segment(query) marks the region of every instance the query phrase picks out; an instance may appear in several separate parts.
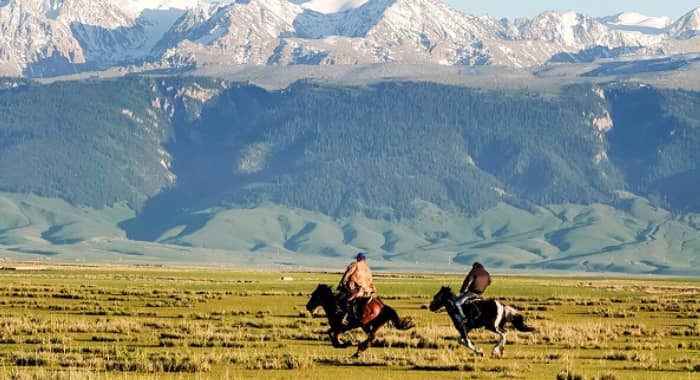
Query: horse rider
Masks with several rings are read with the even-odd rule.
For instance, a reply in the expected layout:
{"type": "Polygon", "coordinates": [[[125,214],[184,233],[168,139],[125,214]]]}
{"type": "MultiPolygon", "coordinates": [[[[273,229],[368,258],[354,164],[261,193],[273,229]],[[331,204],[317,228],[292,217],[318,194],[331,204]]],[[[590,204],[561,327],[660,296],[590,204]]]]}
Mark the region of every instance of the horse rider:
{"type": "MultiPolygon", "coordinates": [[[[361,252],[355,256],[355,260],[349,264],[338,286],[338,297],[339,305],[345,305],[344,310],[350,311],[353,304],[353,300],[360,298],[370,298],[377,291],[374,284],[371,271],[366,262],[367,260],[365,253],[361,252]]],[[[344,324],[348,324],[347,315],[343,320],[344,324]]],[[[357,314],[353,307],[353,315],[357,314]]]]}
{"type": "Polygon", "coordinates": [[[469,307],[468,310],[469,317],[467,320],[462,307],[467,301],[471,301],[482,298],[484,292],[491,283],[491,277],[482,264],[478,262],[474,262],[472,268],[465,278],[460,289],[460,297],[456,298],[455,305],[460,316],[462,324],[466,321],[471,321],[474,317],[478,317],[478,310],[474,310],[476,307],[469,307]]]}

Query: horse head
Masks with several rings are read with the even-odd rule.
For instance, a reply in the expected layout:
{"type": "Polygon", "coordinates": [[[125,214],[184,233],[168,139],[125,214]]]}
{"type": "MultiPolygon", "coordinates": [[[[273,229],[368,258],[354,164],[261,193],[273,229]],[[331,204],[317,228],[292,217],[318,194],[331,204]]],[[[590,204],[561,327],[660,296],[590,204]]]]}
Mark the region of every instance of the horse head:
{"type": "Polygon", "coordinates": [[[323,305],[329,299],[333,298],[333,291],[331,287],[327,285],[323,284],[319,284],[312,294],[310,299],[306,305],[306,309],[311,313],[318,307],[323,305]]]}
{"type": "Polygon", "coordinates": [[[437,312],[441,308],[446,305],[449,300],[455,296],[449,286],[443,286],[435,295],[429,306],[429,309],[434,312],[437,312]]]}

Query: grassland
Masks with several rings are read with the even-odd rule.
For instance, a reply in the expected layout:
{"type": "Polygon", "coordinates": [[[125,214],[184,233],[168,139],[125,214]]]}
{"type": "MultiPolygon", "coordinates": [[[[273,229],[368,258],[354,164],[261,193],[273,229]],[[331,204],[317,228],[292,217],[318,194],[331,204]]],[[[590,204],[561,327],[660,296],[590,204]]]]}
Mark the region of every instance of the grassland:
{"type": "MultiPolygon", "coordinates": [[[[325,336],[325,320],[320,309],[313,316],[303,309],[309,295],[317,283],[335,284],[338,273],[286,273],[150,267],[78,267],[58,266],[28,270],[0,270],[0,379],[207,379],[352,379],[356,378],[423,379],[438,376],[442,379],[503,378],[550,379],[700,379],[700,280],[525,277],[496,276],[488,295],[522,310],[530,323],[539,330],[533,334],[509,332],[505,359],[477,358],[456,343],[456,335],[444,313],[433,314],[424,308],[442,284],[458,285],[460,276],[429,274],[377,274],[376,283],[386,302],[397,308],[401,316],[412,316],[418,324],[414,330],[401,332],[388,328],[381,331],[379,344],[358,360],[349,358],[355,349],[334,350],[325,336]]],[[[480,332],[473,335],[476,345],[487,350],[495,343],[492,335],[480,332]]],[[[357,333],[352,336],[357,342],[364,335],[357,333]]]]}
{"type": "Polygon", "coordinates": [[[427,263],[433,271],[454,271],[456,263],[466,269],[477,259],[490,268],[517,268],[521,270],[557,270],[631,273],[698,277],[700,269],[700,214],[676,215],[651,205],[649,201],[629,193],[621,193],[619,205],[550,205],[527,210],[503,203],[474,217],[457,216],[428,202],[416,201],[417,217],[401,221],[375,220],[363,215],[335,219],[317,212],[286,207],[269,203],[250,209],[225,208],[205,211],[210,219],[202,226],[202,213],[195,211],[154,242],[129,240],[119,224],[135,215],[126,205],[97,209],[73,206],[63,200],[32,195],[0,192],[0,260],[49,262],[196,265],[203,262],[241,268],[270,268],[282,270],[305,268],[343,268],[347,258],[362,249],[373,253],[373,267],[385,271],[422,271],[427,263]]]}

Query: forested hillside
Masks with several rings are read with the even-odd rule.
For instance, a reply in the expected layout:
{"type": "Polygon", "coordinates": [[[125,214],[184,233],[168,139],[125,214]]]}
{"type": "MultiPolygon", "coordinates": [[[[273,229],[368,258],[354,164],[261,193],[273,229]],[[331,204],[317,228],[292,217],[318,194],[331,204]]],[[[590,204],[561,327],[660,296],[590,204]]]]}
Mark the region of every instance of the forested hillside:
{"type": "Polygon", "coordinates": [[[46,86],[31,84],[0,92],[0,162],[0,188],[5,191],[24,193],[30,192],[45,196],[62,198],[77,205],[104,206],[123,201],[135,206],[160,192],[168,183],[167,171],[161,165],[160,146],[170,137],[170,125],[163,112],[151,106],[151,88],[149,80],[124,80],[108,82],[69,82],[46,86]]]}
{"type": "MultiPolygon", "coordinates": [[[[0,87],[0,191],[62,199],[73,205],[99,209],[120,204],[130,207],[134,214],[119,221],[119,228],[131,239],[190,246],[249,251],[270,249],[336,256],[345,250],[374,246],[392,260],[409,259],[422,247],[447,250],[466,263],[473,255],[455,248],[468,240],[479,255],[490,255],[480,242],[492,247],[499,242],[529,253],[504,259],[504,248],[494,251],[494,266],[521,266],[562,255],[609,253],[648,241],[649,227],[670,221],[683,226],[688,242],[698,238],[698,228],[684,215],[700,212],[700,197],[693,187],[700,182],[700,94],[678,90],[661,90],[638,84],[576,85],[549,92],[487,90],[426,83],[388,82],[352,87],[299,82],[283,90],[269,91],[250,85],[209,79],[128,77],[123,79],[56,83],[48,85],[26,82],[0,87]],[[250,239],[236,235],[237,221],[222,222],[222,210],[261,210],[250,217],[264,230],[271,219],[276,232],[250,239]],[[591,207],[597,216],[585,220],[566,217],[573,207],[591,207]],[[513,242],[513,236],[528,233],[545,243],[546,248],[513,242]],[[482,218],[496,209],[500,226],[493,231],[482,218]],[[283,210],[303,210],[315,216],[304,223],[283,210]],[[593,229],[572,240],[566,234],[587,226],[593,229]],[[606,242],[598,247],[577,245],[590,238],[606,242]],[[612,233],[605,226],[619,222],[626,232],[612,233]],[[323,226],[338,224],[338,232],[323,233],[323,226]],[[639,205],[671,213],[639,212],[639,205]],[[224,233],[242,239],[228,241],[224,233]],[[565,208],[555,213],[554,204],[565,208]]],[[[69,222],[51,226],[53,235],[69,222]]],[[[685,252],[694,242],[673,252],[685,252]]]]}
{"type": "Polygon", "coordinates": [[[700,93],[680,90],[659,90],[646,86],[619,86],[610,91],[610,108],[616,125],[608,136],[610,147],[610,159],[624,174],[627,187],[631,190],[647,196],[665,206],[678,211],[700,211],[700,193],[695,189],[700,182],[700,93]]]}

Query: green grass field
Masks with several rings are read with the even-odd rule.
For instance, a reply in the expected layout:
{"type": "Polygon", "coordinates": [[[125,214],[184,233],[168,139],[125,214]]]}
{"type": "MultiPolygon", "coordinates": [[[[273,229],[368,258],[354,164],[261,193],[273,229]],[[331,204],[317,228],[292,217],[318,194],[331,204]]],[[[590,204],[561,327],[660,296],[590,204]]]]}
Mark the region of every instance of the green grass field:
{"type": "MultiPolygon", "coordinates": [[[[432,313],[424,308],[441,285],[460,286],[460,276],[431,274],[376,274],[375,282],[386,303],[397,308],[400,315],[414,317],[417,327],[404,333],[388,327],[379,332],[379,346],[371,348],[361,359],[350,359],[355,349],[334,350],[326,337],[322,310],[311,316],[304,307],[310,293],[318,283],[336,284],[340,274],[247,272],[223,270],[138,267],[55,267],[30,270],[0,270],[0,379],[198,379],[353,379],[358,378],[407,379],[488,379],[495,378],[558,379],[700,379],[700,280],[523,277],[496,276],[487,294],[521,310],[538,332],[524,335],[510,330],[504,359],[478,358],[456,343],[457,334],[445,313],[432,313]]],[[[475,343],[487,353],[495,343],[495,336],[481,331],[473,334],[475,343]]],[[[355,342],[365,338],[360,332],[351,335],[355,342]]]]}

